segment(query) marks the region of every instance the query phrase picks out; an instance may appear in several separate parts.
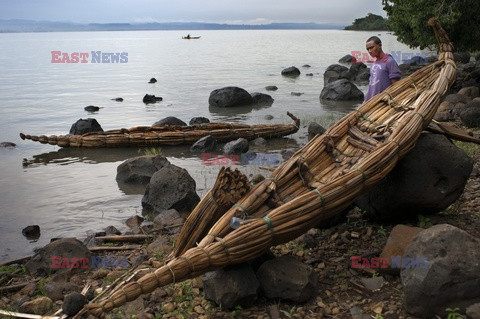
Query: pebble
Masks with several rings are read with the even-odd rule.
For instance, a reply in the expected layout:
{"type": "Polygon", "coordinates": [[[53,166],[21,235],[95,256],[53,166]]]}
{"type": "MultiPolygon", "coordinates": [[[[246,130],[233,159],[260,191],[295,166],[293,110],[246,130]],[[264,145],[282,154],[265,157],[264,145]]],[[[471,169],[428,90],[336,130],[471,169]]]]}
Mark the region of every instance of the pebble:
{"type": "Polygon", "coordinates": [[[200,306],[195,306],[194,309],[195,312],[199,314],[204,314],[205,312],[205,310],[200,306]]]}
{"type": "Polygon", "coordinates": [[[172,303],[168,303],[164,305],[164,308],[167,313],[170,312],[171,312],[175,309],[175,305],[172,303]]]}

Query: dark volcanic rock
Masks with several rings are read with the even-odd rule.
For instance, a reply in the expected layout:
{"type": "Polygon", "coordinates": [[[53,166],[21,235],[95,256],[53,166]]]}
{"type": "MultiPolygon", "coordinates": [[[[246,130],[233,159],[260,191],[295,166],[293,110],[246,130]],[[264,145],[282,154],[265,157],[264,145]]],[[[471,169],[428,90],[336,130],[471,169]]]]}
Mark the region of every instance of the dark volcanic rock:
{"type": "Polygon", "coordinates": [[[76,292],[71,292],[73,293],[70,293],[64,297],[64,301],[62,305],[62,309],[65,314],[69,316],[73,316],[79,312],[88,301],[86,297],[80,293],[76,292]]]}
{"type": "Polygon", "coordinates": [[[309,139],[313,138],[316,134],[321,135],[327,130],[324,127],[319,124],[315,122],[311,122],[308,127],[308,133],[309,139]]]}
{"type": "Polygon", "coordinates": [[[471,128],[476,127],[480,127],[480,98],[475,98],[474,100],[466,104],[464,108],[460,112],[460,118],[464,125],[471,128]]]}
{"type": "Polygon", "coordinates": [[[16,147],[16,144],[11,142],[1,142],[0,144],[0,148],[12,148],[16,147]]]}
{"type": "Polygon", "coordinates": [[[355,63],[357,62],[356,58],[349,54],[346,55],[340,59],[339,60],[338,62],[341,63],[355,63]]]}
{"type": "Polygon", "coordinates": [[[123,102],[124,99],[120,97],[116,98],[111,99],[118,102],[123,102]]]}
{"type": "Polygon", "coordinates": [[[46,294],[52,301],[63,300],[65,296],[66,295],[72,292],[77,292],[77,293],[81,291],[81,288],[77,285],[74,284],[70,282],[55,282],[51,281],[44,285],[44,290],[46,294]]]}
{"type": "Polygon", "coordinates": [[[37,225],[31,225],[26,227],[22,230],[22,234],[30,240],[35,240],[39,238],[40,236],[40,227],[37,225]]]}
{"type": "Polygon", "coordinates": [[[83,109],[86,111],[91,112],[95,112],[99,111],[100,107],[92,105],[88,105],[90,106],[87,106],[83,109]]]}
{"type": "Polygon", "coordinates": [[[191,146],[190,151],[194,152],[198,152],[202,153],[203,152],[209,152],[213,150],[216,146],[217,145],[217,141],[210,135],[209,135],[200,139],[191,146]]]}
{"type": "Polygon", "coordinates": [[[350,80],[353,79],[349,72],[348,68],[342,65],[337,64],[333,64],[333,65],[328,66],[325,72],[324,73],[324,83],[326,84],[345,78],[350,80]]]}
{"type": "Polygon", "coordinates": [[[425,133],[420,136],[415,146],[404,158],[400,160],[392,171],[385,178],[366,193],[355,200],[356,205],[379,219],[391,219],[395,220],[408,218],[413,216],[437,213],[445,209],[457,199],[463,191],[466,182],[472,170],[474,161],[442,135],[425,133]]]}
{"type": "Polygon", "coordinates": [[[210,121],[208,118],[204,117],[193,117],[189,122],[189,124],[190,126],[195,125],[207,124],[211,122],[210,121]]]}
{"type": "Polygon", "coordinates": [[[274,91],[278,90],[278,87],[276,86],[271,85],[273,86],[267,86],[264,88],[268,91],[274,91]]]}
{"type": "Polygon", "coordinates": [[[152,126],[187,126],[187,124],[181,120],[175,117],[171,116],[164,118],[154,123],[152,126]]]}
{"type": "Polygon", "coordinates": [[[237,87],[225,87],[220,89],[217,89],[211,92],[209,99],[209,105],[219,107],[224,107],[241,106],[248,105],[252,104],[253,100],[251,95],[245,90],[241,88],[237,87]]]}
{"type": "Polygon", "coordinates": [[[281,75],[283,76],[290,77],[298,77],[301,73],[299,69],[294,66],[293,66],[286,68],[281,71],[281,75]]]}
{"type": "Polygon", "coordinates": [[[164,99],[161,97],[156,97],[155,95],[151,95],[147,94],[143,97],[143,103],[148,104],[152,104],[158,102],[158,101],[162,101],[164,99]]]}
{"type": "MultiPolygon", "coordinates": [[[[74,258],[86,258],[90,260],[91,256],[89,249],[78,240],[74,238],[57,239],[42,248],[41,247],[38,251],[25,265],[30,274],[44,276],[57,271],[65,268],[52,268],[52,257],[59,256],[70,261],[74,258]]],[[[73,268],[72,271],[81,271],[87,268],[73,268]]]]}
{"type": "Polygon", "coordinates": [[[117,167],[117,173],[116,178],[117,182],[133,184],[147,185],[154,173],[166,166],[170,165],[170,163],[164,156],[160,155],[147,155],[128,159],[117,167]]]}
{"type": "Polygon", "coordinates": [[[320,99],[329,100],[338,100],[336,101],[345,100],[363,100],[364,94],[351,82],[346,79],[341,79],[328,84],[324,87],[320,95],[320,99]]]}
{"type": "Polygon", "coordinates": [[[295,302],[303,302],[307,301],[313,297],[316,291],[318,276],[312,268],[290,256],[281,256],[281,257],[270,260],[261,265],[256,274],[262,289],[268,299],[276,299],[289,300],[295,302]]]}
{"type": "Polygon", "coordinates": [[[252,104],[259,105],[272,105],[274,101],[274,100],[270,95],[256,92],[251,94],[252,98],[252,104]]]}
{"type": "Polygon", "coordinates": [[[433,226],[423,231],[415,237],[405,252],[405,257],[416,259],[426,259],[428,267],[414,267],[402,269],[401,274],[402,283],[404,287],[405,308],[410,314],[423,317],[431,317],[437,314],[446,317],[445,308],[460,308],[460,313],[464,312],[466,307],[480,301],[480,262],[480,239],[472,236],[460,229],[447,224],[433,226]]]}
{"type": "Polygon", "coordinates": [[[209,300],[212,300],[222,307],[229,308],[233,308],[237,306],[247,307],[252,305],[257,298],[257,292],[259,287],[259,283],[252,268],[247,264],[240,264],[205,274],[203,283],[205,298],[209,300]]]}
{"type": "Polygon", "coordinates": [[[158,81],[154,78],[151,78],[148,83],[155,83],[158,81]]]}
{"type": "Polygon", "coordinates": [[[200,200],[200,199],[196,192],[196,185],[194,180],[185,169],[179,167],[171,164],[162,168],[158,171],[154,173],[145,191],[145,193],[142,199],[142,205],[144,209],[144,213],[154,212],[158,212],[162,210],[167,210],[173,208],[182,213],[190,213],[191,211],[200,200]]]}
{"type": "Polygon", "coordinates": [[[469,62],[471,57],[469,52],[454,52],[454,60],[457,62],[464,63],[464,64],[469,62]]]}
{"type": "Polygon", "coordinates": [[[89,118],[85,119],[80,119],[72,125],[69,134],[77,135],[81,135],[86,133],[95,132],[103,132],[103,130],[99,123],[98,123],[96,119],[92,118],[89,118]]]}
{"type": "Polygon", "coordinates": [[[239,138],[239,139],[229,142],[225,144],[223,150],[224,150],[224,154],[238,154],[245,153],[249,150],[249,145],[248,141],[244,138],[239,138]]]}

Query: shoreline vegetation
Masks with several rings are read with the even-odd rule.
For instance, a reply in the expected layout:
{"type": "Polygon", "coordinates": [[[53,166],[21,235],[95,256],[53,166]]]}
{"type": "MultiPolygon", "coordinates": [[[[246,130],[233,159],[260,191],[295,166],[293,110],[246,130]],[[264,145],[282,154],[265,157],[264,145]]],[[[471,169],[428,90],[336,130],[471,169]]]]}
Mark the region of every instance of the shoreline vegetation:
{"type": "Polygon", "coordinates": [[[345,27],[344,30],[365,31],[391,31],[388,27],[388,19],[381,17],[383,16],[373,14],[369,12],[366,17],[361,18],[357,18],[351,25],[345,27]]]}

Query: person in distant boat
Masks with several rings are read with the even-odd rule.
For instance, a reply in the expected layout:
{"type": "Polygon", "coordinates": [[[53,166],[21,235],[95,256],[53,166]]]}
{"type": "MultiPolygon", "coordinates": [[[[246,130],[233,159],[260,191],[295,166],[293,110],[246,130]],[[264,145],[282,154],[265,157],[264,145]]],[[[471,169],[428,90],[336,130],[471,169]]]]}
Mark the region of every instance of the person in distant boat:
{"type": "Polygon", "coordinates": [[[187,34],[186,38],[189,39],[190,39],[190,34],[187,34]]]}
{"type": "Polygon", "coordinates": [[[371,36],[366,42],[366,48],[368,52],[375,60],[371,66],[369,84],[368,90],[364,98],[364,103],[376,95],[382,92],[391,85],[399,80],[401,76],[401,73],[396,62],[391,55],[383,52],[381,39],[376,36],[371,36]]]}

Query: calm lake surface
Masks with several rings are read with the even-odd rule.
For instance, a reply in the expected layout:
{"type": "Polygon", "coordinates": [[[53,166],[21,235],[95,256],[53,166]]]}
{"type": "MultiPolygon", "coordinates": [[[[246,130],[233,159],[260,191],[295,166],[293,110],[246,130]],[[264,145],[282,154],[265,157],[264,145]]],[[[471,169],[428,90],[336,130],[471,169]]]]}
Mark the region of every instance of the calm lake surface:
{"type": "MultiPolygon", "coordinates": [[[[352,51],[365,51],[364,42],[374,33],[332,30],[241,30],[237,31],[198,31],[199,40],[181,40],[184,31],[151,31],[0,34],[0,142],[9,141],[18,144],[15,149],[0,149],[0,262],[32,254],[34,248],[44,246],[54,237],[85,237],[88,230],[98,231],[112,224],[125,232],[124,220],[135,214],[141,214],[141,194],[120,189],[115,179],[117,166],[126,159],[144,154],[144,149],[67,149],[20,140],[19,132],[37,135],[67,134],[72,124],[81,118],[95,117],[105,130],[151,124],[167,116],[175,116],[187,122],[194,116],[204,116],[213,121],[226,121],[252,124],[267,123],[291,123],[285,112],[290,111],[305,123],[322,118],[332,121],[358,105],[322,105],[318,98],[323,87],[323,73],[328,66],[352,51]],[[218,109],[209,107],[208,100],[211,91],[226,86],[239,86],[250,92],[268,93],[276,100],[271,107],[218,109]],[[51,63],[51,51],[74,52],[128,52],[128,63],[92,63],[64,64],[51,63]],[[37,224],[41,229],[41,238],[31,243],[20,233],[25,226],[37,224]],[[303,73],[296,80],[280,76],[282,68],[297,66],[303,73]],[[146,93],[164,97],[162,102],[146,105],[141,100],[146,93]],[[99,112],[91,114],[83,110],[88,104],[102,107],[99,112]],[[277,85],[278,91],[266,92],[267,85],[277,85]],[[147,83],[152,76],[159,81],[154,84],[147,83]],[[273,115],[273,120],[266,120],[265,115],[273,115]],[[123,102],[111,101],[122,96],[123,102]],[[293,97],[292,92],[304,93],[293,97]]],[[[162,152],[172,163],[187,169],[197,183],[197,191],[201,197],[211,187],[220,167],[202,166],[200,156],[189,152],[189,147],[162,147],[162,152]]],[[[256,152],[279,154],[282,149],[295,149],[307,142],[306,129],[303,125],[299,132],[289,137],[270,141],[264,149],[251,149],[256,152]]],[[[393,35],[381,32],[384,51],[420,52],[399,43],[393,35]]],[[[245,165],[241,170],[248,174],[269,172],[245,165]]]]}

